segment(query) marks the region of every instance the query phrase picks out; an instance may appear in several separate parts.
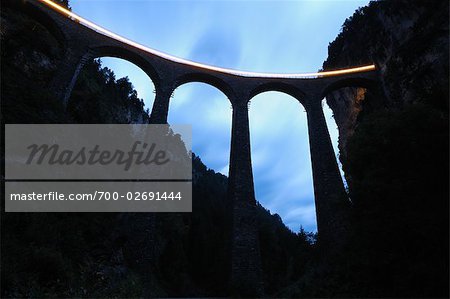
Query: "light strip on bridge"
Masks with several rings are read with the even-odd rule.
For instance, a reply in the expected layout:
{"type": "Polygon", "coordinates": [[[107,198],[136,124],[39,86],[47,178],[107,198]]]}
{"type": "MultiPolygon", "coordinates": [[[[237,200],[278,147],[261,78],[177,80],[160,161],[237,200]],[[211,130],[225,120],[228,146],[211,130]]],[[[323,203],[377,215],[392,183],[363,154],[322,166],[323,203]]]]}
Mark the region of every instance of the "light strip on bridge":
{"type": "Polygon", "coordinates": [[[374,64],[363,66],[338,70],[309,73],[290,74],[270,73],[263,73],[243,71],[207,65],[177,57],[155,50],[130,40],[112,32],[90,21],[83,18],[50,0],[38,0],[60,13],[85,26],[96,31],[97,32],[144,51],[171,61],[213,71],[246,77],[282,78],[293,79],[325,77],[364,72],[375,70],[376,68],[374,64]]]}

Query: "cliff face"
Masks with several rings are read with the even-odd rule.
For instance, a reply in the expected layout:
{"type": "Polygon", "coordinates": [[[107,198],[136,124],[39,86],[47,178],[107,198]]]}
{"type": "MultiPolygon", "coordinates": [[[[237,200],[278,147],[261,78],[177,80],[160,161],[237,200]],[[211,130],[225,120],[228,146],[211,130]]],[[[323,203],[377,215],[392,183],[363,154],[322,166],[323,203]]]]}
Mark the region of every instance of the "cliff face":
{"type": "Polygon", "coordinates": [[[352,136],[355,128],[358,124],[358,117],[361,113],[368,114],[378,109],[400,109],[406,105],[421,102],[425,102],[443,110],[448,110],[448,69],[449,65],[448,50],[449,41],[448,20],[448,11],[449,7],[447,1],[412,1],[398,0],[373,2],[366,7],[361,8],[355,12],[353,16],[347,19],[342,27],[342,31],[335,40],[328,47],[329,56],[323,65],[323,69],[332,69],[365,64],[375,63],[381,75],[382,87],[386,95],[385,99],[377,98],[362,88],[344,88],[331,93],[327,97],[327,102],[333,111],[335,119],[339,129],[339,144],[341,159],[344,165],[347,154],[346,146],[348,139],[352,136]]]}
{"type": "Polygon", "coordinates": [[[364,297],[448,297],[449,197],[449,110],[449,1],[413,1],[398,0],[373,2],[366,7],[357,10],[353,16],[346,20],[338,37],[329,46],[329,56],[323,66],[324,70],[375,63],[379,70],[382,89],[385,95],[378,95],[362,88],[343,88],[327,95],[327,102],[333,111],[339,130],[340,157],[346,176],[352,201],[352,235],[349,239],[349,253],[336,268],[338,274],[333,278],[343,285],[350,281],[349,287],[353,295],[364,297]],[[344,281],[339,278],[350,273],[346,269],[347,261],[353,263],[352,277],[344,281]]]}

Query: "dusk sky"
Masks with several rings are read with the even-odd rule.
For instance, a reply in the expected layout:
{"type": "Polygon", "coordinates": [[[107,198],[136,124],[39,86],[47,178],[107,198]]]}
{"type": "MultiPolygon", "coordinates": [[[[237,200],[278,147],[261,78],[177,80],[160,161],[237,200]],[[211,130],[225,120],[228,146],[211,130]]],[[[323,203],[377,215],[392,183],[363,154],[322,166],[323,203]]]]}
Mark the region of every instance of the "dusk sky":
{"type": "MultiPolygon", "coordinates": [[[[149,47],[183,58],[211,65],[249,71],[290,73],[313,72],[319,70],[327,56],[328,44],[333,41],[339,32],[344,21],[359,7],[367,5],[369,1],[340,0],[336,1],[207,1],[96,0],[71,0],[70,4],[74,12],[116,33],[149,47]]],[[[277,92],[267,92],[254,97],[251,101],[249,113],[253,170],[255,185],[256,199],[273,213],[278,213],[288,227],[297,232],[302,225],[308,231],[316,231],[312,175],[305,111],[299,102],[287,95],[277,92]]],[[[209,168],[228,175],[231,122],[231,105],[221,91],[202,83],[190,83],[177,88],[171,101],[169,112],[169,124],[193,124],[193,150],[209,168]]],[[[102,58],[103,64],[116,72],[116,79],[127,75],[150,111],[154,99],[153,84],[146,74],[136,66],[123,60],[112,58],[102,58]]],[[[330,109],[324,104],[328,126],[337,155],[337,130],[330,109]]]]}

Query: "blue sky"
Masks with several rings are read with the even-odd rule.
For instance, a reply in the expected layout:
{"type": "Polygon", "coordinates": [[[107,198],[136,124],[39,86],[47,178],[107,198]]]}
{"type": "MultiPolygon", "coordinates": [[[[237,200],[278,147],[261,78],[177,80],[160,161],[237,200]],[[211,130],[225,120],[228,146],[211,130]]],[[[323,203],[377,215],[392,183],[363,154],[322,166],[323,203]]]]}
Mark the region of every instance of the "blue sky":
{"type": "MultiPolygon", "coordinates": [[[[118,0],[72,0],[70,4],[74,12],[116,33],[147,46],[180,57],[217,66],[252,71],[290,73],[311,72],[319,70],[327,56],[327,46],[337,36],[344,21],[359,7],[367,5],[369,1],[338,0],[292,1],[186,1],[118,0]]],[[[303,107],[291,97],[277,92],[269,92],[258,95],[251,100],[249,115],[250,121],[252,157],[256,197],[269,210],[280,215],[286,225],[297,232],[301,226],[310,231],[316,230],[312,175],[305,113],[303,107]]],[[[209,168],[228,174],[231,121],[231,107],[225,96],[215,88],[201,83],[191,83],[182,86],[176,90],[170,104],[169,123],[187,123],[193,125],[193,150],[209,168]]],[[[111,58],[101,58],[105,65],[114,70],[117,78],[128,76],[141,97],[150,109],[154,99],[153,84],[143,71],[132,64],[122,60],[111,58]]],[[[337,154],[337,129],[330,110],[325,103],[324,108],[330,133],[337,154]]]]}

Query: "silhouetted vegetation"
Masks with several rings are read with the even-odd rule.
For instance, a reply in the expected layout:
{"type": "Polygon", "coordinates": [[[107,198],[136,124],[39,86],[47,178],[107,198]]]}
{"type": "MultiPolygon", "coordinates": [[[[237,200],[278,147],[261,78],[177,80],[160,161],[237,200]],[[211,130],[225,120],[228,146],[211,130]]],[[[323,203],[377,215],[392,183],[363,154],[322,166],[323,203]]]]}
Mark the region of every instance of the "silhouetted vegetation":
{"type": "Polygon", "coordinates": [[[148,109],[144,112],[144,104],[143,100],[138,98],[136,91],[127,77],[116,79],[113,71],[105,67],[101,67],[101,60],[95,60],[86,64],[80,73],[70,99],[69,104],[68,111],[74,122],[79,123],[148,123],[149,119],[148,109]]]}
{"type": "Polygon", "coordinates": [[[448,184],[448,150],[449,146],[448,113],[422,104],[416,104],[397,111],[381,111],[372,113],[361,122],[348,143],[348,159],[345,171],[352,174],[351,197],[354,203],[355,235],[353,244],[364,267],[359,273],[359,280],[370,281],[370,290],[374,296],[386,296],[390,295],[411,297],[444,296],[448,293],[448,263],[449,243],[448,213],[449,209],[448,184]]]}

